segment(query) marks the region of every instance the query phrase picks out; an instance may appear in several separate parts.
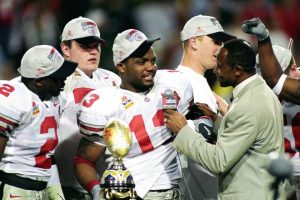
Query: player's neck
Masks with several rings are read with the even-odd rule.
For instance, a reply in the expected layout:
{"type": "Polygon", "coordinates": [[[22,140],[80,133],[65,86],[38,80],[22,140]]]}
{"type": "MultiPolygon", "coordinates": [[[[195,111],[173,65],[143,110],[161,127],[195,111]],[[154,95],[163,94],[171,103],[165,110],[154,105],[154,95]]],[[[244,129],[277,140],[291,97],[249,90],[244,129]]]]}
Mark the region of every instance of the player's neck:
{"type": "Polygon", "coordinates": [[[191,61],[191,60],[186,59],[182,59],[181,63],[179,64],[181,65],[189,68],[194,71],[194,72],[203,76],[204,76],[205,70],[206,72],[205,68],[200,65],[199,64],[199,63],[191,61]]]}

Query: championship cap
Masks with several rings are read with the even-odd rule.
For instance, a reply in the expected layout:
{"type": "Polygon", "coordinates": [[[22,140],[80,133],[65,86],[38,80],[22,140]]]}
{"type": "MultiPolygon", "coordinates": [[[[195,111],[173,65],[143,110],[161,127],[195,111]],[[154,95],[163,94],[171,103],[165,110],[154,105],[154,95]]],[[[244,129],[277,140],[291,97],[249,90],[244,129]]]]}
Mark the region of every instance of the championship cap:
{"type": "MultiPolygon", "coordinates": [[[[272,45],[273,51],[281,67],[283,72],[286,70],[290,63],[292,58],[292,55],[291,50],[287,49],[277,45],[272,45]]],[[[258,54],[256,56],[256,64],[259,65],[259,61],[258,54]]]]}
{"type": "Polygon", "coordinates": [[[284,72],[289,65],[291,61],[292,57],[292,55],[291,50],[287,49],[277,45],[273,45],[273,50],[276,57],[281,67],[283,72],[284,72]]]}
{"type": "Polygon", "coordinates": [[[39,45],[31,48],[24,54],[21,61],[21,65],[18,70],[22,77],[29,78],[40,78],[48,76],[58,79],[63,79],[67,77],[72,74],[75,70],[78,64],[77,63],[65,60],[61,55],[54,47],[47,45],[39,45]]]}
{"type": "Polygon", "coordinates": [[[116,65],[122,61],[129,57],[140,57],[146,54],[149,49],[155,41],[160,40],[160,38],[152,39],[148,39],[145,35],[144,33],[135,29],[128,29],[118,34],[114,41],[113,46],[113,60],[115,65],[116,65]]]}
{"type": "Polygon", "coordinates": [[[184,41],[193,37],[204,36],[204,35],[208,36],[217,41],[225,42],[225,41],[236,38],[236,37],[225,32],[224,31],[222,27],[216,18],[214,17],[202,15],[197,15],[192,18],[186,22],[181,33],[181,41],[184,41]]]}
{"type": "Polygon", "coordinates": [[[68,22],[65,26],[63,30],[63,32],[61,36],[61,41],[75,40],[79,42],[80,43],[89,43],[95,41],[104,42],[100,35],[100,32],[98,28],[96,23],[92,20],[87,18],[82,17],[78,17],[68,22]]]}

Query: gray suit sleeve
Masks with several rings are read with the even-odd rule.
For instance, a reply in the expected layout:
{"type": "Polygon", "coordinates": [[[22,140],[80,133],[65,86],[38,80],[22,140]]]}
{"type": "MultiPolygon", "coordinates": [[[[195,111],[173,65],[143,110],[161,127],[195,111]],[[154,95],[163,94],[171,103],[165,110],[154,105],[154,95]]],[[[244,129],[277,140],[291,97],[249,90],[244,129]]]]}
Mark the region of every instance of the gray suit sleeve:
{"type": "Polygon", "coordinates": [[[252,113],[243,109],[234,109],[237,111],[229,113],[224,122],[220,128],[216,144],[210,144],[206,142],[205,138],[196,132],[190,127],[186,126],[179,132],[174,141],[173,146],[179,153],[183,153],[215,174],[219,174],[223,173],[227,171],[238,162],[249,149],[255,140],[256,134],[255,118],[252,113]]]}

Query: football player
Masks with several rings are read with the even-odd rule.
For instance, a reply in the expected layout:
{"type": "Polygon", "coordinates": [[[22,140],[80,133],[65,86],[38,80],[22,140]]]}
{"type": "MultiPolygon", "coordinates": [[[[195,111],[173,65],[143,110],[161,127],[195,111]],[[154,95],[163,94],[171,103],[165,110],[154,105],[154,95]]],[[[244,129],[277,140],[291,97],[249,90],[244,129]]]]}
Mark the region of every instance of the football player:
{"type": "MultiPolygon", "coordinates": [[[[90,19],[82,17],[78,17],[68,22],[64,27],[61,38],[61,49],[65,59],[79,63],[78,67],[74,73],[66,79],[65,88],[61,95],[66,101],[60,121],[60,126],[58,131],[59,135],[59,143],[55,151],[55,156],[59,172],[62,188],[66,198],[82,200],[83,199],[90,199],[89,195],[79,184],[74,174],[72,160],[76,153],[77,146],[81,137],[77,124],[76,113],[78,110],[80,102],[87,92],[100,87],[113,86],[111,87],[119,86],[120,82],[120,78],[114,73],[107,70],[98,68],[100,60],[101,48],[101,44],[105,41],[101,38],[99,30],[96,23],[90,19]]],[[[96,169],[100,171],[100,167],[96,169]]]]}
{"type": "Polygon", "coordinates": [[[114,41],[113,48],[113,59],[122,81],[120,88],[101,88],[93,91],[86,96],[82,102],[78,116],[81,133],[85,136],[79,144],[77,156],[74,160],[75,164],[75,172],[80,182],[93,196],[93,200],[100,199],[100,183],[96,173],[95,163],[99,157],[105,153],[106,148],[103,139],[103,129],[110,118],[117,118],[128,124],[132,133],[133,143],[132,147],[127,156],[123,159],[125,166],[132,174],[135,184],[135,188],[139,197],[143,199],[178,199],[182,198],[182,194],[179,189],[179,182],[181,178],[181,172],[179,163],[177,153],[172,147],[173,136],[166,127],[163,117],[163,109],[175,104],[175,109],[185,114],[188,112],[188,108],[193,99],[193,95],[192,88],[188,80],[179,72],[171,70],[157,70],[156,61],[156,55],[151,45],[158,39],[149,39],[140,31],[133,29],[129,29],[118,34],[114,41]],[[173,95],[170,101],[163,101],[163,96],[173,95]]]}
{"type": "MultiPolygon", "coordinates": [[[[58,142],[58,135],[57,131],[59,122],[60,106],[60,102],[57,97],[60,93],[64,86],[64,82],[69,75],[72,74],[78,64],[65,60],[53,46],[43,45],[39,45],[31,48],[25,53],[21,61],[21,65],[18,70],[22,78],[9,81],[0,81],[0,158],[2,158],[0,165],[0,195],[1,199],[10,199],[14,198],[25,199],[36,199],[43,200],[52,199],[48,195],[46,187],[50,177],[50,170],[53,163],[51,157],[58,142]]],[[[55,199],[63,199],[63,196],[56,195],[55,199]]]]}
{"type": "MultiPolygon", "coordinates": [[[[176,70],[181,71],[191,82],[194,92],[194,101],[207,104],[216,114],[218,109],[215,97],[204,75],[207,70],[215,68],[217,64],[216,56],[223,42],[234,38],[234,36],[230,35],[224,31],[221,25],[215,17],[203,15],[197,15],[188,20],[185,24],[180,34],[183,47],[183,55],[180,64],[176,70]],[[201,31],[199,31],[199,27],[201,27],[201,31]]],[[[217,177],[212,174],[201,166],[193,161],[189,158],[187,158],[187,168],[183,169],[186,187],[186,199],[217,199],[217,177]]]]}

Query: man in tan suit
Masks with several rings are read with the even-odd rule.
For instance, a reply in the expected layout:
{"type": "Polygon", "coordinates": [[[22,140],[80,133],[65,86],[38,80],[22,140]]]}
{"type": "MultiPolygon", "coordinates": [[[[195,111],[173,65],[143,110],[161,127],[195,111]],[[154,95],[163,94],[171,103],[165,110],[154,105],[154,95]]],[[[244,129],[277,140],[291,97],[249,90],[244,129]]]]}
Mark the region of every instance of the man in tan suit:
{"type": "MultiPolygon", "coordinates": [[[[270,163],[269,153],[274,152],[280,154],[284,154],[283,137],[283,124],[281,104],[278,99],[262,78],[256,74],[255,65],[255,52],[249,43],[244,40],[236,39],[224,43],[224,45],[217,56],[217,66],[215,70],[222,87],[233,86],[233,94],[234,98],[218,129],[217,144],[209,144],[204,137],[189,127],[184,116],[176,111],[169,110],[165,111],[165,120],[168,127],[177,135],[174,141],[173,145],[179,152],[188,156],[219,177],[218,190],[218,199],[227,200],[245,200],[274,199],[274,192],[271,186],[275,179],[268,173],[267,168],[270,163]]],[[[280,188],[280,199],[284,199],[284,193],[281,183],[280,188]]]]}

